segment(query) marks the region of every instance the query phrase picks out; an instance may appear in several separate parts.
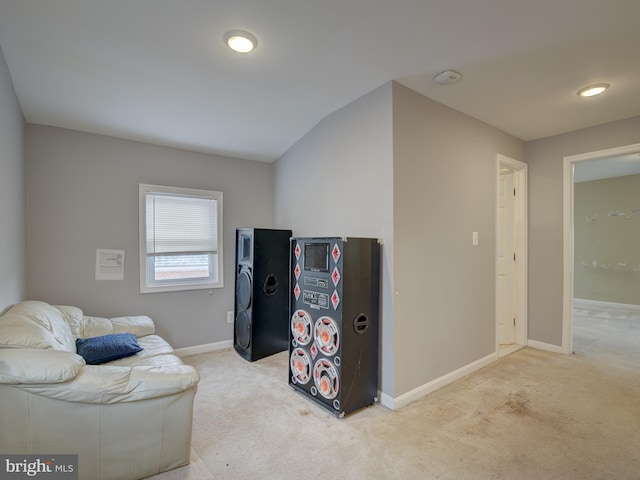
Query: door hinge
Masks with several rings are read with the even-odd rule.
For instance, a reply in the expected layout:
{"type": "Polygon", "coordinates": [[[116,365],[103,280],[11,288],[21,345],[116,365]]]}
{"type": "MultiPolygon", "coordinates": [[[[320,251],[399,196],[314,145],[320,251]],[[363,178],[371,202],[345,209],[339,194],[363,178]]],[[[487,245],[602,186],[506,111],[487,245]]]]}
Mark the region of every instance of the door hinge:
{"type": "Polygon", "coordinates": [[[516,323],[516,319],[514,316],[513,320],[513,324],[515,327],[516,323]]]}
{"type": "Polygon", "coordinates": [[[513,256],[513,260],[516,261],[516,253],[514,252],[513,256]]]}
{"type": "Polygon", "coordinates": [[[514,188],[513,191],[513,195],[516,196],[516,188],[514,188]]]}

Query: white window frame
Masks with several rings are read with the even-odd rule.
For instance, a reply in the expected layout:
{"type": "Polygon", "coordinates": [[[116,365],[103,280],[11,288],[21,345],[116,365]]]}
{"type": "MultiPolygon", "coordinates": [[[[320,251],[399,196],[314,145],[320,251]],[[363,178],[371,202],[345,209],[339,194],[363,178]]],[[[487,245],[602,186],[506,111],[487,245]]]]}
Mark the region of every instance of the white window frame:
{"type": "Polygon", "coordinates": [[[177,187],[164,186],[145,184],[139,184],[139,259],[140,293],[151,293],[224,288],[223,275],[223,192],[177,187]],[[217,281],[211,282],[204,282],[200,280],[186,280],[148,281],[149,268],[147,262],[148,255],[147,250],[146,197],[147,193],[158,193],[171,195],[211,199],[216,200],[217,212],[217,234],[216,267],[217,281]]]}

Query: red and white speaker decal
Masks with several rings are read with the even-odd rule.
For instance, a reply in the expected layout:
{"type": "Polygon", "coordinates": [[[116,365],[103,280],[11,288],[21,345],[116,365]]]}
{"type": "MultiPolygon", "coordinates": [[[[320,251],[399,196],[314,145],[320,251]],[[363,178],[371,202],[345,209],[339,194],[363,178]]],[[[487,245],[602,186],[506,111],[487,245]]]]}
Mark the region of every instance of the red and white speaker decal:
{"type": "Polygon", "coordinates": [[[336,397],[339,391],[339,380],[337,370],[330,361],[321,358],[315,365],[313,371],[314,383],[319,393],[326,399],[332,399],[336,397]]]}
{"type": "Polygon", "coordinates": [[[341,276],[337,267],[338,266],[334,267],[331,277],[335,288],[338,284],[340,280],[341,276]]]}
{"type": "Polygon", "coordinates": [[[296,342],[301,345],[307,345],[310,341],[312,337],[312,318],[309,313],[300,309],[295,311],[291,319],[291,331],[296,342]]]}
{"type": "Polygon", "coordinates": [[[331,297],[331,300],[334,310],[336,310],[340,302],[340,298],[336,290],[335,289],[331,297]]]}
{"type": "Polygon", "coordinates": [[[340,248],[339,248],[338,244],[335,244],[332,250],[332,256],[335,263],[337,263],[339,258],[340,258],[341,252],[340,248]]]}
{"type": "Polygon", "coordinates": [[[338,351],[340,343],[338,324],[331,318],[326,316],[322,316],[316,321],[314,331],[314,337],[315,343],[323,354],[330,356],[335,355],[338,351]]]}
{"type": "Polygon", "coordinates": [[[297,281],[299,279],[301,272],[300,266],[297,262],[296,265],[294,269],[294,273],[297,281]]]}
{"type": "Polygon", "coordinates": [[[294,250],[294,255],[295,253],[296,259],[298,259],[299,260],[301,252],[301,248],[300,248],[299,244],[296,244],[296,246],[294,250]]]}
{"type": "Polygon", "coordinates": [[[301,348],[297,348],[292,351],[290,359],[290,365],[292,374],[292,378],[296,383],[305,384],[309,382],[311,374],[311,360],[306,352],[301,348]]]}
{"type": "Polygon", "coordinates": [[[296,299],[297,300],[298,300],[301,292],[300,288],[297,282],[296,284],[293,291],[294,295],[296,299]]]}

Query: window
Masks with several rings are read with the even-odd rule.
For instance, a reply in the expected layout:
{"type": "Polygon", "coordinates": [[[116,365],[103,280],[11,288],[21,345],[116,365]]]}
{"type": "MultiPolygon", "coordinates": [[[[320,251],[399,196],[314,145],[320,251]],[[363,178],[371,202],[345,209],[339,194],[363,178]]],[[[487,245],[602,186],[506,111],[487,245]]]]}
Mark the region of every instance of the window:
{"type": "Polygon", "coordinates": [[[223,287],[222,264],[222,192],[140,184],[139,189],[139,237],[140,259],[140,293],[146,293],[217,288],[223,287]]]}

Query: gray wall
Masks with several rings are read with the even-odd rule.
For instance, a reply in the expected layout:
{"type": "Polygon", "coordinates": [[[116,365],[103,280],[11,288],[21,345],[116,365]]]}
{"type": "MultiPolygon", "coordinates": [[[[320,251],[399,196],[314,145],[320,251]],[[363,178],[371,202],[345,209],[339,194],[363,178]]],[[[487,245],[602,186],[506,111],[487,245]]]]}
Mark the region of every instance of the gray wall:
{"type": "Polygon", "coordinates": [[[26,163],[28,232],[27,237],[28,297],[53,303],[76,305],[89,314],[109,317],[130,314],[146,314],[155,319],[158,332],[177,348],[233,339],[233,325],[226,323],[226,312],[234,308],[235,228],[239,226],[271,227],[273,220],[273,165],[214,156],[45,126],[28,125],[26,131],[26,163]],[[224,289],[146,294],[139,294],[138,251],[138,183],[144,183],[223,191],[224,197],[224,289]],[[125,249],[125,279],[121,281],[95,281],[95,256],[97,248],[125,249]]]}
{"type": "Polygon", "coordinates": [[[380,238],[383,242],[381,309],[380,389],[391,396],[393,389],[393,308],[392,286],[393,264],[393,197],[391,87],[388,83],[328,116],[290,149],[275,163],[275,220],[278,227],[292,229],[294,236],[354,236],[380,238]]]}
{"type": "Polygon", "coordinates": [[[577,183],[574,186],[574,298],[635,305],[640,305],[640,175],[625,176],[577,183]]]}
{"type": "Polygon", "coordinates": [[[502,154],[520,161],[525,161],[525,147],[523,142],[488,125],[451,109],[394,82],[393,91],[394,174],[394,242],[395,396],[409,391],[495,352],[495,242],[496,154],[502,154]],[[479,231],[479,246],[472,246],[472,231],[479,231]]]}
{"type": "Polygon", "coordinates": [[[633,144],[640,143],[640,116],[629,119],[530,142],[526,146],[529,169],[529,308],[528,314],[530,339],[558,346],[562,345],[563,275],[563,157],[633,144]]]}
{"type": "Polygon", "coordinates": [[[384,240],[381,388],[383,393],[394,398],[495,352],[495,197],[497,152],[524,161],[524,143],[496,129],[441,105],[396,83],[388,83],[327,117],[276,162],[275,174],[276,226],[292,228],[294,235],[345,235],[376,236],[384,240]],[[471,247],[471,231],[480,232],[480,247],[471,247]]]}
{"type": "Polygon", "coordinates": [[[23,140],[25,124],[22,112],[17,100],[10,75],[3,55],[0,49],[0,250],[2,257],[0,272],[0,313],[10,306],[25,299],[26,293],[25,242],[25,196],[23,140]]]}

